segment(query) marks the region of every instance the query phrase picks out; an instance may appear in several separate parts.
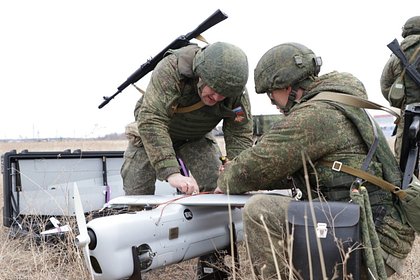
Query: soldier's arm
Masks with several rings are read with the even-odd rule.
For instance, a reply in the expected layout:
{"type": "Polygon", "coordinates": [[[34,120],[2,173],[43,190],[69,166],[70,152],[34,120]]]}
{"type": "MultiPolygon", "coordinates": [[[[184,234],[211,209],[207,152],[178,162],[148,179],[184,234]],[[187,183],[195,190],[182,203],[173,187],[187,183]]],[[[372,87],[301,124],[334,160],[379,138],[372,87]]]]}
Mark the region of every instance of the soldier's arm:
{"type": "Polygon", "coordinates": [[[274,124],[271,130],[265,134],[255,146],[242,152],[239,156],[232,160],[219,177],[217,185],[224,193],[229,187],[229,193],[234,194],[271,188],[281,189],[286,186],[273,184],[279,182],[288,175],[292,175],[303,167],[301,152],[304,151],[309,158],[313,161],[340,150],[345,150],[348,145],[354,145],[353,141],[343,141],[343,139],[351,138],[352,129],[349,129],[349,122],[343,114],[330,106],[323,104],[319,105],[309,105],[304,109],[298,110],[274,124]]]}
{"type": "Polygon", "coordinates": [[[143,98],[143,102],[137,117],[137,121],[140,135],[151,164],[156,170],[158,179],[162,180],[166,180],[169,175],[179,172],[179,167],[168,130],[170,118],[170,108],[173,103],[179,96],[179,92],[176,85],[178,81],[173,62],[169,61],[170,57],[168,57],[157,66],[152,74],[149,84],[143,98]]]}
{"type": "Polygon", "coordinates": [[[381,91],[383,95],[386,100],[389,100],[389,92],[392,85],[396,79],[401,73],[402,70],[398,59],[395,55],[392,55],[387,62],[384,67],[380,80],[381,91]]]}
{"type": "Polygon", "coordinates": [[[246,149],[251,147],[253,142],[252,138],[253,128],[253,122],[251,112],[251,107],[247,90],[241,98],[240,105],[243,111],[243,119],[239,113],[238,118],[228,118],[223,120],[223,129],[226,149],[228,158],[232,159],[237,156],[241,152],[246,149]]]}

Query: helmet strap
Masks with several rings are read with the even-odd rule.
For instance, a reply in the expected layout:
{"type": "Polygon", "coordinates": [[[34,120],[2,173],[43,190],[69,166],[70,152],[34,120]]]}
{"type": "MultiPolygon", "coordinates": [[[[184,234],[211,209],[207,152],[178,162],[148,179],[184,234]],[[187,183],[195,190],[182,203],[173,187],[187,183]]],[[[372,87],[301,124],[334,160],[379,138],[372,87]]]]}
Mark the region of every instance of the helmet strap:
{"type": "Polygon", "coordinates": [[[291,92],[289,93],[288,100],[285,106],[279,106],[279,107],[283,112],[286,116],[288,114],[291,109],[295,104],[299,103],[300,102],[296,101],[297,91],[296,89],[292,88],[291,92]]]}

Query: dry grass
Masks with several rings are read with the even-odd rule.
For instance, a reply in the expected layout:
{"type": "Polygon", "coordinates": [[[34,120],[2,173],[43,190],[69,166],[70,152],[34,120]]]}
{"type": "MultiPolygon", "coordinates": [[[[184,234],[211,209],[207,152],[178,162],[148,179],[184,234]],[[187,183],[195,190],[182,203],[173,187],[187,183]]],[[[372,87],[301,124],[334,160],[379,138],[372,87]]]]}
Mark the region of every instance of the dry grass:
{"type": "MultiPolygon", "coordinates": [[[[71,240],[59,242],[53,245],[49,244],[35,244],[30,238],[26,237],[13,239],[9,237],[9,229],[2,226],[0,229],[0,279],[21,280],[72,279],[89,279],[85,269],[81,256],[77,251],[71,240]]],[[[67,149],[80,149],[84,151],[117,150],[124,150],[127,143],[126,141],[89,141],[31,142],[0,143],[0,154],[16,149],[19,152],[25,149],[32,151],[61,151],[67,149]]],[[[197,260],[195,259],[178,264],[172,265],[145,274],[143,279],[154,280],[185,279],[194,279],[195,273],[195,267],[197,260]]],[[[393,277],[393,279],[405,280],[420,279],[420,242],[418,237],[414,247],[407,261],[406,269],[404,275],[397,277],[393,277]]],[[[244,245],[240,244],[239,249],[241,260],[241,270],[236,276],[236,280],[251,280],[250,264],[246,257],[244,245]]],[[[0,198],[3,198],[3,181],[1,177],[0,190],[0,198]]],[[[0,207],[2,208],[4,200],[0,199],[0,207]]],[[[231,261],[227,261],[228,266],[231,261]]]]}

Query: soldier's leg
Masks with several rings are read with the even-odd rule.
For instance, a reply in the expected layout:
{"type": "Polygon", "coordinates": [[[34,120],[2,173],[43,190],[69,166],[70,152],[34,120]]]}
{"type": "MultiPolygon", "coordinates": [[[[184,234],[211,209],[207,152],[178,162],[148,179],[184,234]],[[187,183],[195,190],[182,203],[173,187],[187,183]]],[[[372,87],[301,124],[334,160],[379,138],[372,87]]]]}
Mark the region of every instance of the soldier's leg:
{"type": "Polygon", "coordinates": [[[189,142],[180,147],[177,151],[178,156],[182,159],[194,178],[195,178],[200,188],[200,191],[213,191],[216,187],[217,180],[219,173],[219,168],[221,164],[220,158],[221,154],[220,148],[217,143],[214,137],[208,134],[204,137],[196,141],[189,142]]]}
{"type": "MultiPolygon", "coordinates": [[[[185,144],[177,150],[177,154],[183,161],[197,182],[200,188],[200,191],[212,191],[216,188],[216,184],[219,173],[221,151],[214,137],[210,133],[204,137],[196,141],[192,141],[185,144]]],[[[227,253],[226,249],[219,252],[214,252],[200,257],[197,266],[197,279],[204,280],[221,280],[228,279],[228,268],[224,262],[224,258],[227,253]]]]}
{"type": "Polygon", "coordinates": [[[145,150],[143,146],[138,147],[134,146],[130,141],[124,155],[124,160],[123,164],[121,168],[121,174],[123,181],[123,188],[127,196],[128,195],[147,195],[154,194],[156,178],[155,171],[151,165],[145,150]]]}
{"type": "Polygon", "coordinates": [[[276,195],[255,195],[246,202],[243,212],[243,218],[245,237],[251,258],[252,265],[255,272],[260,279],[280,279],[277,275],[275,263],[273,256],[273,249],[275,254],[277,263],[281,274],[281,279],[289,279],[288,272],[289,270],[287,252],[287,234],[285,224],[288,206],[292,198],[276,195]]]}

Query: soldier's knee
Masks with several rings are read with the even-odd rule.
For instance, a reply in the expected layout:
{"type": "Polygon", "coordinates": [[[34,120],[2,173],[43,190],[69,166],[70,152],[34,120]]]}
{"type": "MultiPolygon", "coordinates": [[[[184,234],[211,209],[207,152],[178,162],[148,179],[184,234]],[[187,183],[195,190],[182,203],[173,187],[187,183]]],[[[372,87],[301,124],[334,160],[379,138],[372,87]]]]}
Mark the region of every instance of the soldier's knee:
{"type": "Polygon", "coordinates": [[[288,206],[290,202],[291,198],[283,196],[262,194],[258,194],[251,197],[246,203],[243,212],[243,219],[245,223],[252,221],[260,223],[262,215],[271,220],[275,219],[281,221],[285,220],[288,206]]]}
{"type": "Polygon", "coordinates": [[[122,186],[126,195],[153,195],[155,192],[155,187],[154,185],[152,186],[141,185],[141,186],[137,184],[129,185],[126,184],[122,186]]]}
{"type": "Polygon", "coordinates": [[[249,198],[244,207],[243,212],[243,218],[245,223],[248,221],[254,220],[252,221],[260,220],[261,211],[263,207],[262,200],[264,200],[264,196],[262,195],[254,195],[250,198],[249,198]]]}

